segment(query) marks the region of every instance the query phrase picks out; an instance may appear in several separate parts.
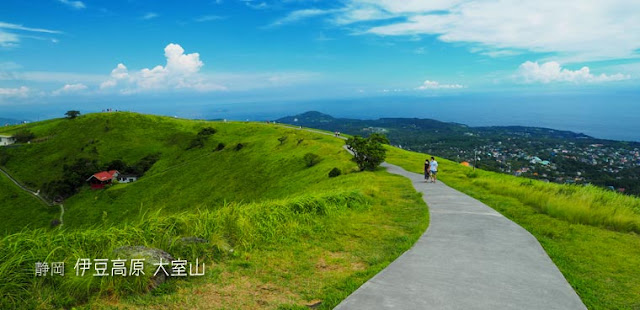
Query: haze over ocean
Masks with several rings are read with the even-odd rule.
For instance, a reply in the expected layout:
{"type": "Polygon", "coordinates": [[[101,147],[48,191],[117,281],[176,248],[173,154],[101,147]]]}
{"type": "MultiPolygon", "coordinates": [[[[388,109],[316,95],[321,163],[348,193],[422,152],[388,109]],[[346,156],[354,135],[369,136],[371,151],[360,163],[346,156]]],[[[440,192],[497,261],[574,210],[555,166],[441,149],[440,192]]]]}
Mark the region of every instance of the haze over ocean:
{"type": "Polygon", "coordinates": [[[211,103],[212,100],[186,99],[184,103],[176,99],[154,98],[153,102],[139,102],[134,99],[117,98],[117,104],[108,103],[39,105],[7,106],[0,106],[0,117],[36,120],[59,117],[68,109],[79,109],[84,113],[100,111],[104,108],[109,108],[198,119],[271,120],[312,110],[319,111],[336,117],[359,118],[403,117],[430,118],[442,121],[462,123],[472,126],[506,126],[517,125],[549,128],[583,133],[598,138],[629,141],[640,141],[640,93],[627,92],[615,94],[556,94],[534,95],[468,95],[425,97],[407,97],[391,96],[368,98],[308,100],[290,100],[274,102],[211,103]]]}

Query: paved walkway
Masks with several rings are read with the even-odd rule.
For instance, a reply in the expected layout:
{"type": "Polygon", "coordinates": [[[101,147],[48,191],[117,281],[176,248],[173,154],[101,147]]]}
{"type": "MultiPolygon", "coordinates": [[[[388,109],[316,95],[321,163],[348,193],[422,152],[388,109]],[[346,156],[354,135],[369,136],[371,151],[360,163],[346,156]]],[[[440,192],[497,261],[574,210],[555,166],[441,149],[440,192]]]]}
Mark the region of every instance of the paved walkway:
{"type": "Polygon", "coordinates": [[[336,307],[336,309],[548,309],[586,309],[580,299],[534,237],[524,229],[484,204],[442,183],[425,183],[422,175],[408,172],[397,166],[384,163],[389,172],[409,178],[416,189],[424,194],[423,198],[430,208],[430,226],[412,248],[367,282],[336,307]]]}

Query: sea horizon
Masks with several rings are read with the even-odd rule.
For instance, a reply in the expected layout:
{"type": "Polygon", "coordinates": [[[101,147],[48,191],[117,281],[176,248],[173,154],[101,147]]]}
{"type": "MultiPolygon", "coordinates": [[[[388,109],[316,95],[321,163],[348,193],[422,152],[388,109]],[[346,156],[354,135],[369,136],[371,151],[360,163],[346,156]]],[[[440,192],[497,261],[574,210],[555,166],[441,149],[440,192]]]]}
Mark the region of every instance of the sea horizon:
{"type": "Polygon", "coordinates": [[[547,128],[585,134],[595,138],[621,141],[640,142],[640,116],[639,95],[635,93],[624,93],[614,96],[607,94],[556,94],[513,96],[479,95],[469,95],[418,97],[384,96],[365,98],[350,98],[334,99],[230,102],[212,103],[203,102],[197,99],[180,102],[170,99],[159,99],[152,104],[134,100],[119,100],[117,104],[107,102],[95,103],[89,108],[84,104],[35,104],[18,107],[0,106],[0,117],[23,120],[36,121],[60,117],[68,110],[78,110],[85,114],[109,109],[179,117],[193,119],[222,119],[260,121],[273,120],[310,111],[317,111],[338,118],[370,119],[387,118],[423,118],[463,124],[473,127],[486,126],[519,126],[547,128]]]}

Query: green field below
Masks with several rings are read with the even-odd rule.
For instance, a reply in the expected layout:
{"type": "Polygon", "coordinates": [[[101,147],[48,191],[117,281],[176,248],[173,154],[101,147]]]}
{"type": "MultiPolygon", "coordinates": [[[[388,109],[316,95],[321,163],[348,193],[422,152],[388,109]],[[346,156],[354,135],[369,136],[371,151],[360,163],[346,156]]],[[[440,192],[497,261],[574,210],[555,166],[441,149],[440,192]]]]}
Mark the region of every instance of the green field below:
{"type": "MultiPolygon", "coordinates": [[[[438,178],[448,185],[477,199],[498,211],[530,232],[535,236],[589,309],[640,309],[640,238],[638,229],[640,221],[640,199],[591,186],[586,187],[554,184],[474,169],[438,157],[439,167],[438,178]]],[[[406,151],[389,147],[387,161],[413,172],[422,173],[424,161],[429,155],[406,151]]]]}

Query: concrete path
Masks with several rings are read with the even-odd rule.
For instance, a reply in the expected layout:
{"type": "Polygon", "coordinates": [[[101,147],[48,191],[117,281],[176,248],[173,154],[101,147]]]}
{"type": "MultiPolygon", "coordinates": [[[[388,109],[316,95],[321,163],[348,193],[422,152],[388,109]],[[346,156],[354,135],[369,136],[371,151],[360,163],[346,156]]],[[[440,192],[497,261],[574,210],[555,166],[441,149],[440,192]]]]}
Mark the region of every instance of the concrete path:
{"type": "Polygon", "coordinates": [[[389,172],[409,178],[416,189],[424,194],[423,198],[429,207],[431,225],[412,248],[367,282],[336,307],[336,309],[550,309],[586,309],[580,299],[534,237],[524,229],[484,204],[442,183],[425,183],[422,175],[408,172],[397,166],[384,163],[389,172]]]}

